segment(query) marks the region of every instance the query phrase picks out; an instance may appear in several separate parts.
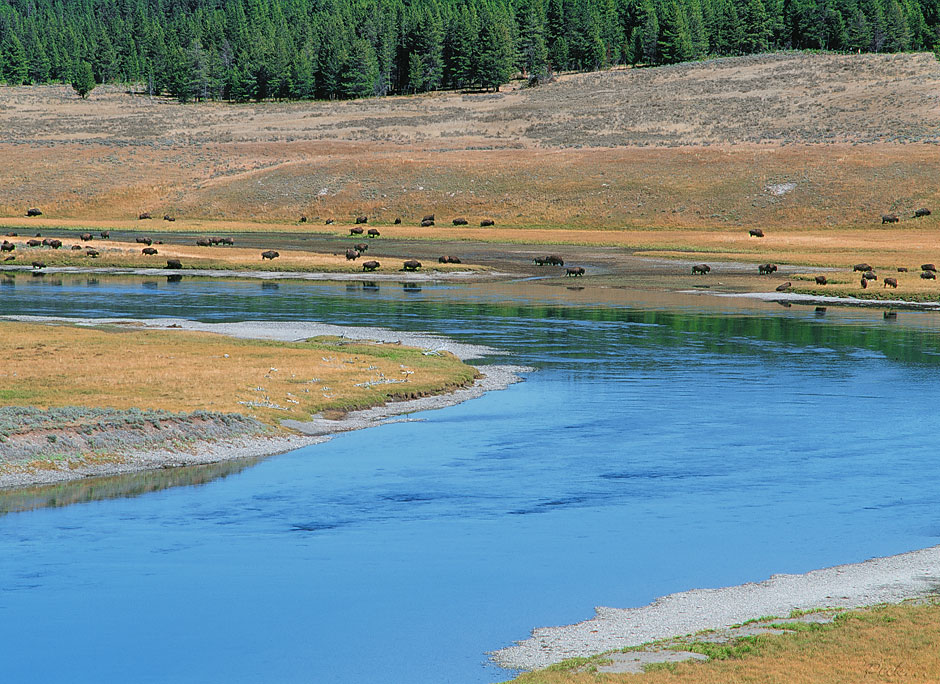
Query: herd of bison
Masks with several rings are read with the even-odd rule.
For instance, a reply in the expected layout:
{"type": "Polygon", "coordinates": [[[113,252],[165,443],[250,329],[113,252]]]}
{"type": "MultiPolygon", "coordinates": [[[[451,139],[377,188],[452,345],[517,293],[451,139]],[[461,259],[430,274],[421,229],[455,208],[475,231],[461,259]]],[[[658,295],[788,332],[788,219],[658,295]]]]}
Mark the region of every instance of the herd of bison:
{"type": "MultiPolygon", "coordinates": [[[[381,233],[375,228],[364,229],[363,225],[368,223],[368,215],[355,217],[355,225],[350,230],[350,237],[366,236],[370,238],[380,237],[381,233]]],[[[853,266],[853,272],[861,272],[860,285],[862,289],[868,288],[870,282],[879,280],[871,264],[861,263],[853,266]]],[[[54,238],[38,239],[42,236],[36,233],[36,238],[27,240],[25,244],[30,248],[46,247],[57,250],[64,246],[62,241],[54,238]]],[[[196,246],[204,247],[221,246],[234,246],[234,239],[230,237],[205,237],[195,240],[196,246]]],[[[365,242],[359,242],[346,249],[345,256],[348,261],[355,261],[368,251],[369,245],[365,242]]],[[[136,242],[146,246],[141,250],[144,255],[155,256],[160,252],[151,245],[162,243],[147,237],[137,237],[136,242]]],[[[565,266],[564,260],[556,255],[534,258],[535,266],[565,266]]],[[[921,264],[920,278],[927,280],[936,280],[938,271],[934,263],[921,264]]],[[[85,256],[96,259],[100,254],[99,250],[89,246],[71,245],[70,250],[82,251],[85,256]]],[[[758,265],[758,275],[771,275],[778,270],[776,264],[767,263],[758,265]]],[[[402,266],[402,271],[416,271],[421,268],[421,263],[415,259],[406,259],[402,266]]],[[[708,264],[695,264],[691,270],[692,275],[706,275],[712,270],[708,264]]],[[[882,225],[900,223],[900,217],[894,213],[881,215],[882,225]]],[[[380,262],[373,259],[362,262],[363,271],[375,271],[381,267],[380,262]]],[[[281,256],[278,251],[268,249],[261,252],[261,261],[273,260],[281,256]]],[[[585,275],[585,268],[568,266],[565,276],[576,277],[585,275]]],[[[4,239],[0,246],[0,253],[12,253],[16,248],[16,244],[4,239]]],[[[439,256],[438,262],[442,264],[460,264],[461,260],[455,256],[439,256]]],[[[423,227],[435,226],[435,214],[429,214],[422,218],[419,225],[423,227]]],[[[898,288],[898,277],[883,277],[883,287],[898,288]]],[[[915,210],[911,218],[916,219],[931,215],[931,211],[925,207],[915,210]]],[[[182,269],[183,265],[179,259],[168,259],[166,269],[182,269]]],[[[748,231],[749,236],[755,238],[765,238],[763,229],[755,228],[748,231]]],[[[27,209],[26,217],[38,217],[44,213],[36,207],[27,209]]],[[[819,275],[814,277],[817,285],[825,286],[830,283],[825,275],[819,275]]],[[[454,218],[451,223],[455,226],[466,226],[470,222],[465,218],[454,218]]],[[[793,284],[788,281],[776,287],[777,291],[783,292],[791,288],[793,284]]],[[[95,236],[86,232],[78,236],[82,242],[90,242],[95,236]]],[[[151,220],[152,216],[150,212],[140,212],[137,220],[151,220]]],[[[495,226],[493,219],[484,219],[479,222],[481,227],[495,226]]],[[[44,262],[36,260],[31,262],[34,269],[46,268],[44,262]]],[[[169,222],[177,220],[171,214],[164,214],[163,219],[169,222]]],[[[308,223],[307,215],[300,215],[298,223],[308,223]]],[[[4,256],[3,262],[15,260],[15,255],[4,256]]],[[[102,231],[100,237],[106,239],[110,237],[109,231],[102,231]]],[[[403,222],[400,217],[393,220],[396,226],[403,222]]],[[[328,219],[324,222],[328,225],[334,224],[334,219],[328,219]]],[[[904,267],[898,267],[898,272],[909,271],[904,267]]],[[[7,236],[17,236],[15,232],[7,236]]]]}

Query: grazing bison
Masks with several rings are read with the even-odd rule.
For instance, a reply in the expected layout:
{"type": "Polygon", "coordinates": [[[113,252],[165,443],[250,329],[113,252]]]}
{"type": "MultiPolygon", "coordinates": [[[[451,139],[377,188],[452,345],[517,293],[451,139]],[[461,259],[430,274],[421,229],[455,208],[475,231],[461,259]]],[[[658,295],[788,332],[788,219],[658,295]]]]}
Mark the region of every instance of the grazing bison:
{"type": "Polygon", "coordinates": [[[440,256],[438,260],[440,264],[441,263],[444,264],[449,263],[449,261],[450,257],[446,256],[440,256]]]}
{"type": "Polygon", "coordinates": [[[380,262],[373,260],[363,262],[362,267],[363,265],[363,271],[373,271],[380,267],[380,262]]]}
{"type": "Polygon", "coordinates": [[[158,254],[158,250],[156,248],[150,247],[146,247],[142,249],[142,254],[147,255],[156,255],[158,254]]]}
{"type": "Polygon", "coordinates": [[[866,263],[861,263],[853,266],[853,272],[860,272],[871,271],[872,267],[866,263]]]}
{"type": "Polygon", "coordinates": [[[458,264],[462,263],[460,259],[457,257],[453,256],[449,256],[447,257],[448,263],[457,264],[458,264]]]}
{"type": "Polygon", "coordinates": [[[267,250],[261,253],[262,262],[264,259],[272,260],[280,256],[278,251],[271,250],[267,250]]]}
{"type": "Polygon", "coordinates": [[[356,225],[357,224],[365,224],[369,221],[367,216],[357,216],[355,220],[356,225]]]}
{"type": "Polygon", "coordinates": [[[468,220],[465,218],[456,218],[451,222],[455,226],[461,226],[468,225],[468,220]]]}
{"type": "Polygon", "coordinates": [[[15,244],[4,240],[2,244],[0,244],[0,252],[11,252],[15,250],[16,246],[15,244]]]}
{"type": "Polygon", "coordinates": [[[41,216],[43,212],[38,208],[28,208],[26,215],[28,217],[32,217],[41,216]]]}
{"type": "Polygon", "coordinates": [[[777,271],[777,266],[774,264],[762,264],[758,266],[759,274],[762,275],[767,275],[773,273],[777,271]]]}
{"type": "Polygon", "coordinates": [[[368,237],[371,238],[377,237],[381,235],[379,231],[378,230],[374,228],[370,228],[367,232],[368,237]]]}
{"type": "Polygon", "coordinates": [[[762,238],[764,237],[764,234],[762,230],[758,228],[759,229],[750,229],[749,232],[749,236],[753,237],[762,238]]]}
{"type": "Polygon", "coordinates": [[[360,254],[357,250],[353,249],[347,249],[345,255],[346,260],[354,260],[359,258],[360,254]]]}
{"type": "Polygon", "coordinates": [[[95,258],[99,257],[99,251],[95,249],[91,248],[86,248],[86,256],[91,258],[95,258]]]}
{"type": "Polygon", "coordinates": [[[428,214],[430,215],[425,215],[422,220],[423,221],[430,221],[433,223],[435,220],[435,214],[428,214]]]}
{"type": "Polygon", "coordinates": [[[776,291],[781,292],[783,292],[789,289],[792,285],[790,281],[788,281],[776,287],[776,291]]]}
{"type": "Polygon", "coordinates": [[[205,247],[209,247],[211,244],[209,240],[205,238],[200,238],[202,239],[197,239],[195,243],[197,247],[198,246],[205,247]]]}
{"type": "Polygon", "coordinates": [[[920,208],[915,210],[913,218],[918,218],[927,216],[931,215],[931,211],[926,208],[920,208]]]}
{"type": "Polygon", "coordinates": [[[494,226],[495,222],[491,219],[485,219],[480,222],[480,226],[483,227],[494,226]]]}
{"type": "Polygon", "coordinates": [[[220,239],[220,243],[218,244],[229,246],[234,246],[234,239],[230,237],[224,237],[220,239]]]}
{"type": "Polygon", "coordinates": [[[396,217],[396,218],[393,223],[395,224],[393,225],[399,225],[403,222],[402,221],[401,217],[396,217]]]}
{"type": "Polygon", "coordinates": [[[828,283],[827,277],[823,275],[817,275],[819,276],[815,276],[815,283],[818,285],[827,285],[828,283]]]}
{"type": "Polygon", "coordinates": [[[898,279],[891,277],[886,277],[883,282],[883,288],[890,286],[895,289],[898,287],[898,279]]]}
{"type": "Polygon", "coordinates": [[[301,215],[298,220],[301,224],[307,223],[308,220],[306,215],[301,215]]]}
{"type": "Polygon", "coordinates": [[[697,274],[701,274],[703,275],[708,273],[712,269],[706,264],[700,264],[692,266],[691,272],[693,275],[697,274]]]}
{"type": "Polygon", "coordinates": [[[217,245],[221,243],[222,239],[222,238],[214,236],[210,236],[208,239],[210,243],[210,245],[217,245]]]}
{"type": "Polygon", "coordinates": [[[31,266],[35,269],[40,269],[45,268],[45,266],[44,262],[40,261],[33,261],[31,266]]]}
{"type": "Polygon", "coordinates": [[[932,263],[921,264],[921,269],[924,271],[928,271],[937,272],[937,267],[932,263]]]}
{"type": "Polygon", "coordinates": [[[433,220],[425,219],[420,222],[421,227],[430,227],[435,225],[435,223],[433,220]]]}
{"type": "Polygon", "coordinates": [[[890,223],[891,224],[895,223],[899,223],[899,216],[895,214],[883,214],[881,218],[882,218],[882,224],[890,223]]]}
{"type": "Polygon", "coordinates": [[[908,272],[908,268],[906,267],[898,267],[897,270],[899,273],[904,272],[908,272]]]}
{"type": "Polygon", "coordinates": [[[570,267],[566,269],[566,277],[572,276],[576,277],[584,275],[585,271],[584,267],[570,267]]]}
{"type": "Polygon", "coordinates": [[[103,231],[100,233],[100,237],[104,239],[109,239],[110,237],[110,232],[108,231],[103,231]]]}
{"type": "Polygon", "coordinates": [[[564,266],[564,260],[556,255],[550,255],[544,258],[547,264],[558,266],[564,266]]]}
{"type": "Polygon", "coordinates": [[[360,227],[354,227],[350,229],[350,235],[361,235],[364,233],[364,229],[360,227]]]}
{"type": "Polygon", "coordinates": [[[935,272],[931,271],[922,271],[920,275],[921,278],[927,280],[935,280],[937,277],[935,272]]]}
{"type": "Polygon", "coordinates": [[[152,219],[151,213],[149,212],[143,212],[138,215],[138,220],[147,220],[152,219]]]}
{"type": "Polygon", "coordinates": [[[49,241],[48,245],[53,249],[57,249],[61,248],[63,243],[58,239],[53,239],[49,241]]]}
{"type": "Polygon", "coordinates": [[[80,240],[83,241],[90,241],[94,238],[93,237],[91,233],[84,233],[80,235],[80,240]]]}
{"type": "Polygon", "coordinates": [[[82,248],[81,246],[77,245],[73,245],[71,248],[71,250],[81,250],[82,248]]]}
{"type": "Polygon", "coordinates": [[[413,259],[404,261],[403,266],[403,270],[408,271],[415,271],[421,267],[421,263],[416,260],[413,259]]]}
{"type": "Polygon", "coordinates": [[[181,260],[177,259],[168,259],[167,264],[165,268],[170,269],[182,269],[181,260]]]}
{"type": "Polygon", "coordinates": [[[153,242],[152,238],[146,237],[137,237],[136,239],[136,243],[141,244],[143,244],[147,246],[151,246],[153,242]]]}
{"type": "Polygon", "coordinates": [[[366,243],[358,243],[354,245],[354,249],[361,253],[362,253],[368,250],[369,245],[366,243]]]}
{"type": "Polygon", "coordinates": [[[174,222],[176,219],[172,216],[168,214],[164,214],[163,220],[170,222],[174,222]]]}
{"type": "Polygon", "coordinates": [[[37,247],[42,245],[41,241],[37,239],[31,239],[26,242],[27,246],[32,247],[37,247]]]}
{"type": "Polygon", "coordinates": [[[334,219],[326,219],[325,221],[325,225],[331,225],[335,223],[334,219]]]}
{"type": "Polygon", "coordinates": [[[878,280],[877,276],[874,271],[868,271],[863,274],[863,275],[866,279],[871,280],[878,280]]]}
{"type": "Polygon", "coordinates": [[[862,288],[863,289],[867,289],[868,284],[868,280],[863,276],[861,279],[860,284],[862,288]]]}

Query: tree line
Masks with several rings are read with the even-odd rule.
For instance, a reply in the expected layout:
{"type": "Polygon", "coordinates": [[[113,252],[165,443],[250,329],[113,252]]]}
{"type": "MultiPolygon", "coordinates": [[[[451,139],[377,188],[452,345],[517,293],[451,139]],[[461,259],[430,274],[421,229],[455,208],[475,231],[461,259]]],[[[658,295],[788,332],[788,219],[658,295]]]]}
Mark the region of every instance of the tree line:
{"type": "Polygon", "coordinates": [[[543,77],[553,71],[598,69],[621,64],[667,64],[715,56],[740,55],[776,49],[814,49],[857,52],[935,51],[940,45],[940,0],[0,0],[0,81],[14,85],[77,81],[86,92],[96,83],[143,83],[149,92],[190,100],[337,99],[467,88],[496,89],[514,76],[543,77]]]}

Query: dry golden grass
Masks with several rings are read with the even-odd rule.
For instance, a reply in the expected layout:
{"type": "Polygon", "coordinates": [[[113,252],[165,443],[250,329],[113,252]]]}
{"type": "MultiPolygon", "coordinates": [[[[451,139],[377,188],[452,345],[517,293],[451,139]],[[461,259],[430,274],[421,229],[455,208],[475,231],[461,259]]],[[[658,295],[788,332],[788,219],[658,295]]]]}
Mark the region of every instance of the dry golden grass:
{"type": "Polygon", "coordinates": [[[129,329],[101,329],[0,321],[0,358],[6,359],[0,374],[0,405],[40,407],[71,406],[160,409],[175,412],[209,411],[247,414],[272,424],[287,418],[305,420],[313,413],[382,404],[389,399],[405,396],[439,393],[472,381],[477,371],[449,354],[425,355],[419,350],[393,345],[349,344],[329,338],[300,344],[236,339],[207,333],[129,329]]]}
{"type": "Polygon", "coordinates": [[[608,674],[570,671],[560,668],[524,674],[514,680],[514,684],[609,684],[631,682],[647,684],[669,684],[683,682],[702,684],[870,684],[890,682],[894,684],[921,684],[940,681],[940,605],[931,603],[923,605],[904,604],[881,607],[850,614],[837,620],[834,626],[782,635],[755,637],[757,654],[729,660],[712,660],[706,663],[680,663],[670,670],[663,669],[641,674],[608,674]]]}

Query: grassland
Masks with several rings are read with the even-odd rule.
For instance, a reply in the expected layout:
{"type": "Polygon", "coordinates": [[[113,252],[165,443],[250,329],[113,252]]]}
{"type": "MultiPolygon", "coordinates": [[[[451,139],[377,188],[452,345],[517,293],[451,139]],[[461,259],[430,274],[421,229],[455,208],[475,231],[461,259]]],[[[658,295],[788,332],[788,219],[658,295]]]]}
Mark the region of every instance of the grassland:
{"type": "Polygon", "coordinates": [[[654,666],[644,674],[606,673],[597,671],[611,660],[607,656],[569,661],[541,671],[524,674],[513,680],[514,684],[611,684],[631,682],[646,684],[667,684],[685,682],[700,684],[741,684],[748,683],[775,684],[846,684],[894,682],[899,684],[933,682],[940,678],[940,603],[928,602],[881,606],[867,610],[841,614],[831,624],[801,623],[774,626],[786,627],[787,633],[742,637],[726,643],[692,637],[668,647],[710,655],[709,662],[685,662],[654,666]]]}

